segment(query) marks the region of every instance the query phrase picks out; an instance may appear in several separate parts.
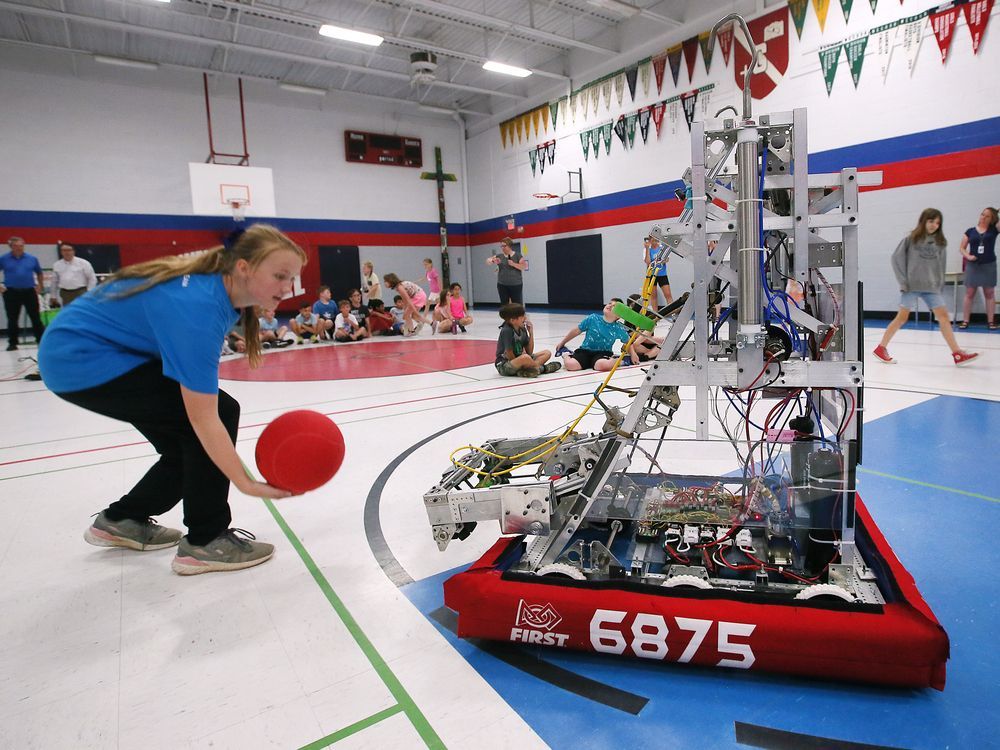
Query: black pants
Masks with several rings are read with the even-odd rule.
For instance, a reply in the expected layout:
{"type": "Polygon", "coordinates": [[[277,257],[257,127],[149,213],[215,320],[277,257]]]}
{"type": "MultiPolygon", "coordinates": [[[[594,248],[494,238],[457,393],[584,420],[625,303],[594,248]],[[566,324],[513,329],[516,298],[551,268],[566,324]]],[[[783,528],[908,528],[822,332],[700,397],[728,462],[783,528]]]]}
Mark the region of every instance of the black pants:
{"type": "MultiPolygon", "coordinates": [[[[232,519],[228,501],[230,482],[206,454],[188,419],[177,382],[164,376],[160,360],[143,365],[105,384],[86,390],[57,394],[65,400],[99,414],[132,424],[156,449],[161,458],[127,494],[107,508],[106,513],[113,520],[132,519],[141,520],[164,513],[183,500],[184,520],[190,543],[199,546],[209,542],[228,528],[232,519]]],[[[238,402],[220,389],[218,396],[219,415],[235,445],[240,412],[238,402]]]]}
{"type": "Polygon", "coordinates": [[[513,285],[506,285],[498,283],[497,286],[500,302],[501,305],[511,302],[516,303],[523,303],[523,284],[513,285]]]}
{"type": "Polygon", "coordinates": [[[20,334],[19,320],[22,308],[26,309],[31,322],[36,340],[40,341],[44,330],[39,311],[39,306],[37,294],[35,288],[8,288],[3,294],[5,311],[8,322],[8,336],[10,345],[17,345],[20,334]]]}

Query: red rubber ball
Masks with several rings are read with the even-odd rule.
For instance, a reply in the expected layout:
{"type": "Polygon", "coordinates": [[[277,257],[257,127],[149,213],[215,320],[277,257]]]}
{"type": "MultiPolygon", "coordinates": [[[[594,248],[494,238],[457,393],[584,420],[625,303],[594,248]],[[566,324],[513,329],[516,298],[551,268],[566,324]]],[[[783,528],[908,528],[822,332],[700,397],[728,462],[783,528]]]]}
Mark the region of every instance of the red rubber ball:
{"type": "Polygon", "coordinates": [[[342,433],[336,424],[323,414],[308,410],[296,410],[281,415],[273,420],[261,433],[256,446],[255,457],[258,468],[267,484],[299,494],[319,488],[328,482],[340,468],[345,454],[345,445],[342,433]]]}

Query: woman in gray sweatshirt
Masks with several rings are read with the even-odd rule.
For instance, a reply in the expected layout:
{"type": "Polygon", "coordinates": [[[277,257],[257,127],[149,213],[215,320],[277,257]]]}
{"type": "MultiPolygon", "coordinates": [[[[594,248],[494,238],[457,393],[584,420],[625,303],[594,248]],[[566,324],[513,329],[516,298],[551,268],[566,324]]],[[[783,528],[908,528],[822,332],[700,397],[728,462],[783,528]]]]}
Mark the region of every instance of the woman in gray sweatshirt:
{"type": "Polygon", "coordinates": [[[889,365],[897,362],[887,351],[888,344],[895,334],[907,321],[918,300],[922,299],[935,316],[940,326],[940,330],[952,353],[954,364],[962,366],[978,358],[978,353],[964,352],[958,345],[953,332],[948,311],[941,292],[944,287],[947,243],[943,233],[941,211],[928,207],[921,213],[916,227],[898,245],[891,258],[892,267],[901,291],[900,307],[895,317],[888,326],[879,344],[873,352],[876,359],[889,365]]]}

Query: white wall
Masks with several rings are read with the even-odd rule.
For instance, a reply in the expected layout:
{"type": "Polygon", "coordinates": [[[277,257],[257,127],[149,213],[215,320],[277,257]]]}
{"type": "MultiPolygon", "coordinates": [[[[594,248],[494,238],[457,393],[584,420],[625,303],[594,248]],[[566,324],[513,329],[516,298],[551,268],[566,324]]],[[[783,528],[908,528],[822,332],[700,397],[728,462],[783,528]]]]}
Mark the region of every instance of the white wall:
{"type": "MultiPolygon", "coordinates": [[[[977,55],[972,53],[969,31],[960,14],[947,63],[942,65],[939,49],[928,24],[913,75],[908,70],[901,46],[895,48],[887,79],[883,84],[875,51],[874,39],[870,39],[857,91],[843,54],[831,94],[827,95],[817,53],[819,46],[938,5],[930,0],[901,4],[882,0],[874,17],[867,2],[855,2],[849,27],[837,2],[831,3],[822,34],[811,3],[800,41],[788,16],[789,66],[784,78],[766,99],[753,101],[755,115],[807,107],[809,123],[809,151],[813,153],[1000,116],[1000,92],[995,71],[1000,70],[1000,5],[996,8],[977,55]]],[[[662,92],[643,96],[640,83],[634,103],[626,91],[622,107],[601,105],[599,114],[564,125],[560,112],[555,163],[533,176],[527,154],[528,148],[553,137],[552,132],[503,148],[496,126],[468,141],[471,221],[534,209],[538,203],[529,196],[536,192],[567,193],[567,171],[582,168],[586,198],[679,179],[690,162],[690,139],[682,117],[676,134],[671,134],[666,116],[659,141],[651,124],[649,141],[644,147],[637,132],[635,149],[625,152],[614,135],[611,154],[584,161],[578,132],[643,106],[708,83],[716,84],[711,101],[711,115],[727,104],[741,108],[741,93],[734,81],[732,57],[726,69],[718,46],[714,53],[710,75],[706,75],[699,51],[693,82],[689,83],[683,59],[677,88],[673,85],[668,65],[662,92]]],[[[929,205],[942,209],[951,254],[949,269],[960,268],[957,246],[965,228],[974,224],[983,206],[1000,204],[1000,175],[862,193],[861,278],[866,284],[866,309],[895,310],[899,298],[887,259],[901,237],[914,227],[920,211],[929,205]]],[[[606,297],[632,291],[639,284],[641,239],[650,222],[598,229],[603,235],[606,297]]],[[[690,269],[678,261],[670,263],[673,286],[690,284],[690,269]]],[[[544,280],[537,285],[526,275],[526,300],[546,303],[544,280]]],[[[529,239],[534,267],[544,269],[544,236],[529,239]]],[[[688,28],[663,38],[663,48],[708,27],[688,28]]],[[[473,256],[485,255],[488,248],[473,248],[473,256]]],[[[573,80],[573,87],[585,85],[588,79],[573,80]]]]}
{"type": "MultiPolygon", "coordinates": [[[[0,45],[0,160],[5,175],[0,185],[0,204],[4,209],[190,215],[192,211],[187,163],[204,161],[209,152],[202,78],[198,72],[163,69],[152,71],[110,68],[85,57],[0,45]]],[[[415,136],[423,139],[424,170],[434,170],[434,146],[441,146],[445,172],[460,173],[459,125],[445,118],[417,113],[401,117],[376,100],[330,94],[323,98],[283,91],[268,82],[248,81],[244,83],[250,165],[273,168],[278,216],[294,218],[438,222],[436,183],[419,179],[420,169],[346,163],[344,156],[344,129],[415,136]]],[[[242,150],[235,79],[213,80],[211,102],[217,151],[242,150]]],[[[445,183],[445,193],[449,222],[464,222],[462,183],[445,183]]]]}

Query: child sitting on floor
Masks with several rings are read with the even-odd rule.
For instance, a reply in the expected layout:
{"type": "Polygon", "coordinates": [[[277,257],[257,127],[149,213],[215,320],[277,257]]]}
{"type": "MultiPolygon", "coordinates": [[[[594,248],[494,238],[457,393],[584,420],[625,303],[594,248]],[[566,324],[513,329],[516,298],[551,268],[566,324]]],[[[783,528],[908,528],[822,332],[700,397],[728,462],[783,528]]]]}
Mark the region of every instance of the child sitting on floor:
{"type": "MultiPolygon", "coordinates": [[[[466,302],[462,295],[462,286],[458,283],[453,283],[450,287],[451,298],[450,303],[450,309],[451,317],[454,321],[456,326],[464,333],[466,332],[466,326],[471,325],[473,321],[472,317],[469,313],[467,307],[466,302]]],[[[454,326],[451,331],[455,333],[454,326]]]]}
{"type": "MultiPolygon", "coordinates": [[[[627,343],[631,337],[614,310],[615,303],[622,301],[614,298],[605,305],[601,314],[591,314],[587,316],[562,339],[556,349],[557,356],[564,355],[564,362],[568,371],[587,369],[603,372],[610,371],[616,362],[612,347],[616,341],[627,343]],[[565,345],[585,331],[584,345],[571,353],[565,345]]],[[[640,359],[633,346],[627,353],[635,363],[640,359]]]]}
{"type": "Polygon", "coordinates": [[[393,322],[392,329],[395,334],[404,335],[405,315],[406,313],[401,295],[394,295],[394,306],[389,310],[393,318],[393,322]]]}
{"type": "Polygon", "coordinates": [[[335,320],[334,335],[335,340],[340,342],[349,341],[358,341],[366,338],[368,334],[366,328],[360,326],[357,319],[351,312],[351,305],[349,300],[342,300],[338,303],[340,311],[335,320]]]}
{"type": "Polygon", "coordinates": [[[559,370],[562,365],[558,362],[548,362],[552,354],[547,350],[534,351],[533,326],[526,316],[524,306],[519,303],[508,303],[501,306],[499,313],[504,322],[501,326],[496,349],[495,367],[500,375],[534,378],[543,373],[551,373],[559,370]]]}
{"type": "Polygon", "coordinates": [[[259,337],[264,349],[275,347],[280,348],[293,343],[285,338],[288,331],[288,327],[280,324],[280,321],[276,318],[274,309],[264,309],[258,319],[259,325],[259,337]]]}
{"type": "Polygon", "coordinates": [[[319,315],[312,311],[311,306],[308,302],[304,302],[300,305],[299,313],[295,318],[291,320],[291,327],[296,337],[297,344],[303,344],[306,339],[310,340],[314,343],[319,343],[321,334],[326,328],[324,324],[326,322],[319,315]]]}
{"type": "Polygon", "coordinates": [[[381,299],[370,299],[369,304],[369,319],[370,332],[372,336],[378,336],[393,335],[393,316],[385,310],[384,303],[381,299]]]}
{"type": "Polygon", "coordinates": [[[449,331],[453,331],[453,322],[450,312],[450,292],[446,291],[441,291],[435,297],[435,306],[432,314],[431,329],[431,333],[445,333],[449,331]]]}

